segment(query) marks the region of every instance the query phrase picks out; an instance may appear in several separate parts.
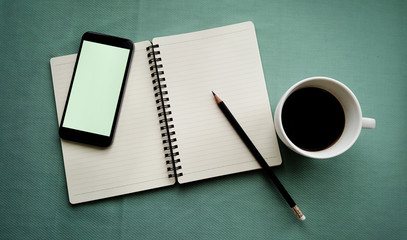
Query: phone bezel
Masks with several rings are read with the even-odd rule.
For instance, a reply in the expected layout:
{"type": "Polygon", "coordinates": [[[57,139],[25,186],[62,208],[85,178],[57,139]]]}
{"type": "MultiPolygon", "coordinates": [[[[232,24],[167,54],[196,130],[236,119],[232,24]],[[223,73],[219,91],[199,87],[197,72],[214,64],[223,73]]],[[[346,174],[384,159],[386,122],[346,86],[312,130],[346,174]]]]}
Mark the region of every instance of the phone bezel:
{"type": "Polygon", "coordinates": [[[134,45],[131,40],[113,36],[103,34],[94,32],[86,32],[82,36],[78,52],[70,85],[65,104],[64,110],[61,121],[59,129],[59,134],[62,139],[73,141],[96,146],[101,147],[106,147],[110,146],[113,140],[122,101],[132,58],[134,45]],[[128,49],[130,50],[123,79],[121,84],[121,88],[119,96],[117,103],[113,122],[111,128],[110,135],[106,136],[93,133],[70,128],[63,127],[65,117],[66,109],[68,105],[72,87],[75,77],[78,62],[81,52],[83,43],[85,40],[87,41],[113,46],[128,49]]]}

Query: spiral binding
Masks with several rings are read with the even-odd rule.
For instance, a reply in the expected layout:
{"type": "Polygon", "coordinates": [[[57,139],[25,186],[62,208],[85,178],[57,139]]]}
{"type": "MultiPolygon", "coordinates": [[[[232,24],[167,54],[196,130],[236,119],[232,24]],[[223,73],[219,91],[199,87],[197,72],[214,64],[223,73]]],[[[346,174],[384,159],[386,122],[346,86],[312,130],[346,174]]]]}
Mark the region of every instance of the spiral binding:
{"type": "Polygon", "coordinates": [[[154,93],[158,113],[161,135],[163,139],[164,151],[166,162],[168,174],[168,178],[178,178],[184,174],[180,171],[182,168],[180,164],[181,160],[179,158],[179,152],[177,151],[178,147],[174,129],[173,118],[171,117],[172,113],[170,109],[171,105],[169,103],[168,91],[166,90],[167,86],[165,83],[164,71],[162,71],[163,66],[161,63],[161,58],[156,56],[160,55],[159,46],[158,44],[154,45],[152,44],[146,48],[149,61],[154,93]]]}

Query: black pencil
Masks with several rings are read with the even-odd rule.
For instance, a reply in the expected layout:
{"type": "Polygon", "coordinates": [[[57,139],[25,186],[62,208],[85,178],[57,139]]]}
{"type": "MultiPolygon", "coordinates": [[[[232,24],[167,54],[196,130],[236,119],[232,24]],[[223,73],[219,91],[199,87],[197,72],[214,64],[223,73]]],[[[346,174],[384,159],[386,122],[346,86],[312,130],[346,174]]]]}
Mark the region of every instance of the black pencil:
{"type": "Polygon", "coordinates": [[[260,153],[237,121],[227,107],[223,101],[212,91],[216,102],[218,106],[240,137],[246,145],[252,154],[264,170],[267,175],[268,175],[279,191],[285,199],[296,215],[301,221],[305,220],[305,217],[290,195],[281,183],[260,153]]]}

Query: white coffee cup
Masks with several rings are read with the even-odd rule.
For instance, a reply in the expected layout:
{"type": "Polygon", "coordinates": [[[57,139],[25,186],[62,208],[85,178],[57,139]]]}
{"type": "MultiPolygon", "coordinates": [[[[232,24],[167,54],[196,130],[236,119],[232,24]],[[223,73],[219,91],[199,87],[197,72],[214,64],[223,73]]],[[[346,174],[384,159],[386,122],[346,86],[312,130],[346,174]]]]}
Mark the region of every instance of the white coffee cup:
{"type": "Polygon", "coordinates": [[[362,117],[362,113],[360,105],[356,97],[350,89],[338,81],[327,77],[312,77],[303,80],[295,84],[287,90],[281,98],[276,108],[274,118],[276,132],[283,143],[297,153],[307,157],[321,159],[330,158],[338,155],[344,152],[350,148],[358,138],[362,128],[372,129],[375,128],[375,120],[371,118],[366,118],[362,117]],[[344,112],[345,118],[345,125],[342,134],[334,144],[320,151],[311,151],[305,150],[295,145],[288,137],[284,130],[282,119],[282,110],[287,99],[292,93],[300,89],[311,87],[319,88],[327,91],[333,95],[340,103],[344,112]]]}

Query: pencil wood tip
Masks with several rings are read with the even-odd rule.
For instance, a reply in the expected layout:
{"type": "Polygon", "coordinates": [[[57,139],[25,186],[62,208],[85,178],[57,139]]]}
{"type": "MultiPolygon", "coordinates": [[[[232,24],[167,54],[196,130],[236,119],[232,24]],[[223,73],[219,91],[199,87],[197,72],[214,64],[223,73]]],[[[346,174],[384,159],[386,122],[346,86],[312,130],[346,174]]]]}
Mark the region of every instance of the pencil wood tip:
{"type": "Polygon", "coordinates": [[[212,91],[214,97],[217,104],[218,104],[223,101],[212,91]]]}

